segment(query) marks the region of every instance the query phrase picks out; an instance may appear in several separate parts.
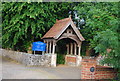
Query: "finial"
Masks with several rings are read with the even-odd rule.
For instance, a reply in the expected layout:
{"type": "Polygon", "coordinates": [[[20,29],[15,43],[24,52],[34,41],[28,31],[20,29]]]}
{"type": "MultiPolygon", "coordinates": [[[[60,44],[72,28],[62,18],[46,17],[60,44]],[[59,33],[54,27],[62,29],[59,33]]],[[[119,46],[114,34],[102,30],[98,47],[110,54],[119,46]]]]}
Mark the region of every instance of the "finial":
{"type": "Polygon", "coordinates": [[[60,20],[56,19],[56,22],[60,20]]]}
{"type": "Polygon", "coordinates": [[[69,18],[71,18],[71,15],[69,15],[69,18]]]}

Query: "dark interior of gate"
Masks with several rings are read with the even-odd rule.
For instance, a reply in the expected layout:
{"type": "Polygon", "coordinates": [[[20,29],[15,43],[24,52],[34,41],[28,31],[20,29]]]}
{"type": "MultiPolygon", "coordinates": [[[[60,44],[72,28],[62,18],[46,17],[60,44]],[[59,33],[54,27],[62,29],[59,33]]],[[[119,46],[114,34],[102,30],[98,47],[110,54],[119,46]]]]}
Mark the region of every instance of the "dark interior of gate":
{"type": "Polygon", "coordinates": [[[56,44],[56,48],[55,52],[57,53],[57,64],[64,64],[72,66],[75,66],[76,65],[76,61],[77,61],[76,57],[78,54],[78,47],[77,46],[78,38],[75,33],[72,29],[70,25],[66,30],[67,31],[63,31],[65,32],[58,38],[58,40],[56,44]]]}
{"type": "MultiPolygon", "coordinates": [[[[57,54],[57,65],[60,64],[65,64],[66,63],[65,56],[70,54],[73,55],[74,51],[72,52],[71,54],[70,48],[70,43],[75,43],[75,41],[69,38],[65,38],[60,40],[59,40],[56,45],[56,50],[55,50],[57,54]],[[69,47],[68,48],[68,46],[69,46],[69,47]]],[[[74,46],[73,45],[73,50],[74,50],[74,46]]]]}

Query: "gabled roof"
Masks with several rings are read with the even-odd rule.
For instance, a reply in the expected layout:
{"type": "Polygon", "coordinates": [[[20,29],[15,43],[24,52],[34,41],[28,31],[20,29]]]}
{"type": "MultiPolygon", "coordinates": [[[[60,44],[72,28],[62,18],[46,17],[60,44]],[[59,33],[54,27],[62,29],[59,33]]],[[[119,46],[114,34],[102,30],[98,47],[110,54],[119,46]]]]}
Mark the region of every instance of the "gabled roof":
{"type": "Polygon", "coordinates": [[[71,18],[71,17],[68,18],[66,18],[61,20],[57,20],[55,24],[53,26],[42,38],[42,39],[47,38],[51,38],[58,39],[62,34],[68,27],[70,24],[72,28],[80,40],[83,41],[85,40],[81,34],[80,33],[80,32],[76,27],[71,18]]]}

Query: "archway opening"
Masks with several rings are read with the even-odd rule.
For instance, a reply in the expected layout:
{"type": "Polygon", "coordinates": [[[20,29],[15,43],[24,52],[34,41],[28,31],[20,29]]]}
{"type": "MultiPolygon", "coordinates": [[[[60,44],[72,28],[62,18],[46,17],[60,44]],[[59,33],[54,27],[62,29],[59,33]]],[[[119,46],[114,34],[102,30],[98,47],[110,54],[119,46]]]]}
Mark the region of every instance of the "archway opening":
{"type": "MultiPolygon", "coordinates": [[[[56,46],[57,60],[57,65],[61,64],[65,64],[65,56],[68,54],[74,54],[74,51],[71,52],[71,49],[70,44],[73,43],[71,44],[77,43],[75,41],[69,38],[62,38],[64,39],[59,39],[61,40],[57,41],[56,46]],[[69,46],[70,47],[67,46],[68,44],[69,46]]],[[[72,50],[74,50],[74,46],[73,44],[72,50]]]]}

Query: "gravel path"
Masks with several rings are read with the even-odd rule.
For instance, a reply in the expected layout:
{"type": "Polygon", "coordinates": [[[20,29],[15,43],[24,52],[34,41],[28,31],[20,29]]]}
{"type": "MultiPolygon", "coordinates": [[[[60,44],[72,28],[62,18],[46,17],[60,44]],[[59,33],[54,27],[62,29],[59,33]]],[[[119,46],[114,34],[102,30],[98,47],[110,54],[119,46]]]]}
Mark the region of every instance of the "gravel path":
{"type": "MultiPolygon", "coordinates": [[[[5,79],[80,79],[80,68],[76,67],[63,66],[63,64],[61,67],[61,65],[54,68],[52,67],[39,67],[41,66],[37,67],[29,67],[22,64],[18,63],[14,61],[4,57],[2,61],[2,78],[5,79]]],[[[2,59],[0,56],[0,62],[1,64],[1,59],[2,59]]]]}

